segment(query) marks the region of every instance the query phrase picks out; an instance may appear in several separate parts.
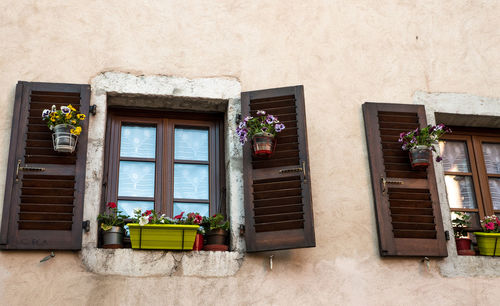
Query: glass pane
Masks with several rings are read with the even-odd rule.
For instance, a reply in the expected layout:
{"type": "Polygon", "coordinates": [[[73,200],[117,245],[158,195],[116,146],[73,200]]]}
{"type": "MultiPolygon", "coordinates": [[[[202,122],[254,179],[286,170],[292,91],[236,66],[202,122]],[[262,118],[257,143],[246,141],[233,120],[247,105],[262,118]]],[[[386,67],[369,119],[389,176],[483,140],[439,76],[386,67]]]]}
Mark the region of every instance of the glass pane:
{"type": "Polygon", "coordinates": [[[174,202],[174,216],[180,214],[181,212],[185,212],[184,216],[191,212],[195,213],[199,213],[201,216],[205,216],[209,217],[209,204],[195,203],[184,203],[174,202]]]}
{"type": "Polygon", "coordinates": [[[460,176],[446,175],[445,178],[446,188],[448,197],[448,201],[451,208],[464,208],[473,209],[477,208],[473,186],[471,177],[465,176],[460,176]]]}
{"type": "Polygon", "coordinates": [[[144,212],[147,210],[153,210],[154,208],[154,202],[150,201],[129,201],[119,200],[118,203],[118,208],[124,212],[124,213],[129,215],[131,218],[134,217],[134,209],[139,208],[144,212]]]}
{"type": "Polygon", "coordinates": [[[153,162],[120,161],[118,196],[150,197],[154,197],[155,171],[155,163],[153,162]]]}
{"type": "Polygon", "coordinates": [[[208,139],[208,130],[191,129],[181,128],[175,128],[175,159],[180,160],[187,160],[208,161],[209,150],[208,139]]]}
{"type": "Polygon", "coordinates": [[[120,156],[125,157],[134,157],[151,158],[155,158],[156,144],[156,127],[132,126],[122,126],[121,131],[121,137],[120,156]]]}
{"type": "Polygon", "coordinates": [[[470,169],[467,150],[466,143],[462,141],[450,141],[440,141],[440,150],[443,159],[442,162],[445,171],[456,172],[470,172],[470,169]]]}
{"type": "Polygon", "coordinates": [[[489,185],[490,191],[493,207],[494,210],[500,210],[500,179],[498,178],[489,178],[489,185]]]}
{"type": "Polygon", "coordinates": [[[483,143],[482,146],[484,157],[486,169],[487,173],[492,174],[500,174],[500,144],[487,143],[483,143]]]}
{"type": "MultiPolygon", "coordinates": [[[[466,214],[471,216],[470,223],[472,224],[468,227],[473,228],[479,228],[481,227],[480,223],[480,219],[478,213],[474,212],[466,212],[466,214]]],[[[451,212],[451,220],[455,219],[457,216],[455,212],[451,212]]]]}
{"type": "Polygon", "coordinates": [[[174,164],[174,198],[195,199],[199,199],[208,200],[209,196],[209,169],[208,165],[174,164]]]}

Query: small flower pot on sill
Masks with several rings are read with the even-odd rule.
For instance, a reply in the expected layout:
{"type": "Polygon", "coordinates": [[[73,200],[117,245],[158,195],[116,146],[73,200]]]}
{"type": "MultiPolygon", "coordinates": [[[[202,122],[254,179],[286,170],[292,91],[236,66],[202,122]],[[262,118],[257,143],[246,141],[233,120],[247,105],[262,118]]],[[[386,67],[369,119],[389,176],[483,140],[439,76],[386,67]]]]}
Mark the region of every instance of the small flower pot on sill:
{"type": "Polygon", "coordinates": [[[475,255],[475,253],[472,249],[471,251],[471,239],[467,238],[457,238],[455,239],[456,243],[456,246],[458,255],[475,255]]]}
{"type": "Polygon", "coordinates": [[[422,145],[419,145],[409,150],[410,161],[411,163],[412,168],[423,169],[427,168],[429,166],[432,153],[430,147],[422,145]]]}
{"type": "Polygon", "coordinates": [[[103,230],[102,234],[103,240],[103,248],[115,249],[124,247],[123,246],[123,241],[124,231],[122,227],[117,226],[113,226],[108,230],[103,230]]]}
{"type": "Polygon", "coordinates": [[[208,230],[205,235],[205,245],[203,249],[207,251],[228,251],[229,248],[227,244],[228,233],[229,232],[223,229],[215,229],[213,230],[208,230]]]}
{"type": "Polygon", "coordinates": [[[252,140],[253,152],[253,156],[259,158],[270,158],[275,150],[276,143],[276,139],[272,134],[268,133],[261,133],[253,136],[252,140]]]}
{"type": "Polygon", "coordinates": [[[204,243],[204,239],[202,234],[198,233],[197,232],[193,248],[193,251],[199,251],[203,250],[204,243]]]}
{"type": "Polygon", "coordinates": [[[500,233],[493,233],[477,232],[473,232],[476,236],[479,249],[481,255],[492,256],[500,256],[500,233]]]}
{"type": "Polygon", "coordinates": [[[156,249],[179,250],[192,250],[194,245],[195,239],[199,225],[160,224],[149,224],[142,226],[136,223],[129,223],[128,225],[130,233],[131,244],[133,249],[156,249]]]}

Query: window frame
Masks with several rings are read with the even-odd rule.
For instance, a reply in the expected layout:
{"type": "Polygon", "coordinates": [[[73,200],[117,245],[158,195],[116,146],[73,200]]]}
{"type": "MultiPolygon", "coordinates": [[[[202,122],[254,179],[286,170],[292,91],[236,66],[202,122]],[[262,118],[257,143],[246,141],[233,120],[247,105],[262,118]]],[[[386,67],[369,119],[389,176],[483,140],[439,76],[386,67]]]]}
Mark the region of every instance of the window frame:
{"type": "MultiPolygon", "coordinates": [[[[119,164],[121,159],[120,155],[121,125],[126,124],[156,126],[155,186],[154,197],[154,209],[169,216],[173,216],[173,177],[175,141],[174,130],[176,126],[205,127],[209,128],[209,214],[221,213],[226,216],[224,156],[224,136],[223,113],[205,113],[183,112],[120,108],[109,107],[106,125],[103,191],[100,212],[104,211],[106,202],[118,202],[118,190],[119,164]],[[173,144],[167,147],[167,143],[173,144]]],[[[128,160],[138,160],[141,158],[124,158],[128,160]]],[[[129,200],[147,200],[141,198],[129,200]]]]}
{"type": "MultiPolygon", "coordinates": [[[[500,210],[494,210],[488,181],[488,177],[493,175],[486,173],[485,161],[482,146],[482,142],[500,143],[500,129],[490,128],[476,128],[453,126],[449,126],[452,130],[452,134],[446,134],[442,136],[440,140],[465,141],[467,148],[467,153],[472,173],[467,176],[472,177],[475,196],[476,197],[477,209],[453,208],[449,205],[451,212],[467,212],[478,213],[479,220],[488,215],[499,214],[500,210]]],[[[455,172],[443,171],[444,175],[465,175],[465,173],[455,172]]],[[[500,174],[492,176],[500,178],[500,174]]]]}

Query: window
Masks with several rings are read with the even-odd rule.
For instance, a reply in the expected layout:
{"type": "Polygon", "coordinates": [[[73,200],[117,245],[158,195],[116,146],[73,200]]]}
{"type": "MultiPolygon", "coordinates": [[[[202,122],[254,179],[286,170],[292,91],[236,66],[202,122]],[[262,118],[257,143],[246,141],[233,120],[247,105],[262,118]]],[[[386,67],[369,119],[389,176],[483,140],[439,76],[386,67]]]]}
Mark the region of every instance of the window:
{"type": "Polygon", "coordinates": [[[440,151],[443,157],[443,164],[448,201],[452,212],[465,212],[472,215],[472,228],[480,228],[479,220],[485,216],[495,214],[500,215],[500,136],[498,129],[476,129],[457,127],[451,127],[453,133],[442,137],[440,144],[440,151]]]}
{"type": "Polygon", "coordinates": [[[106,202],[111,201],[117,202],[119,208],[132,217],[134,208],[151,209],[173,216],[183,212],[197,212],[206,217],[215,213],[225,213],[224,196],[223,148],[222,115],[162,112],[142,112],[122,110],[110,110],[107,129],[107,177],[106,202]]]}

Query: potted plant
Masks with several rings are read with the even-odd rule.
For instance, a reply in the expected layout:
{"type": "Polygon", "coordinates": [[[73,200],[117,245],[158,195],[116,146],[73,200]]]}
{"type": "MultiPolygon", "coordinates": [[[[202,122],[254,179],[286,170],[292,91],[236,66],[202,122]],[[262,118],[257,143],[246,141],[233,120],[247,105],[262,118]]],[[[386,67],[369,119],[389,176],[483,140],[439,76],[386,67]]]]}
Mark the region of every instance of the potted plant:
{"type": "Polygon", "coordinates": [[[236,130],[242,145],[246,143],[248,139],[252,140],[253,153],[254,157],[269,158],[274,151],[276,144],[276,135],[285,129],[285,125],[279,121],[277,117],[267,113],[263,110],[258,110],[255,117],[247,116],[239,125],[236,130]]]}
{"type": "Polygon", "coordinates": [[[203,226],[207,229],[205,235],[205,243],[204,250],[209,251],[226,251],[229,249],[227,241],[228,239],[229,221],[225,220],[223,215],[219,214],[216,214],[211,217],[204,217],[203,226]]]}
{"type": "Polygon", "coordinates": [[[476,236],[479,249],[481,255],[500,256],[500,219],[495,215],[484,217],[481,221],[481,225],[483,229],[483,232],[473,232],[476,236]]]}
{"type": "Polygon", "coordinates": [[[123,228],[125,223],[125,220],[130,216],[122,214],[122,211],[118,210],[116,203],[112,202],[108,202],[106,206],[106,212],[98,215],[97,219],[101,224],[102,233],[103,241],[103,248],[121,248],[122,246],[124,232],[123,228]]]}
{"type": "Polygon", "coordinates": [[[454,232],[456,245],[457,249],[457,253],[460,255],[475,255],[474,251],[471,250],[471,240],[467,236],[466,228],[470,226],[471,224],[470,220],[471,216],[465,213],[461,212],[455,212],[456,217],[452,221],[453,228],[454,232]]]}
{"type": "MultiPolygon", "coordinates": [[[[184,212],[172,218],[167,217],[163,214],[161,215],[152,210],[148,210],[142,213],[141,209],[134,209],[135,216],[134,223],[126,224],[129,228],[132,248],[137,249],[159,249],[182,250],[192,250],[199,225],[194,223],[194,221],[183,216],[184,212]]],[[[200,221],[201,223],[201,218],[195,219],[200,221]]]]}
{"type": "MultiPolygon", "coordinates": [[[[412,167],[417,168],[425,168],[429,165],[429,161],[432,154],[431,151],[437,152],[434,145],[438,143],[440,137],[446,133],[451,133],[451,130],[443,124],[439,124],[436,126],[429,125],[422,129],[418,128],[412,131],[401,133],[398,141],[402,144],[402,150],[408,150],[412,167]]],[[[435,161],[438,162],[442,160],[442,159],[438,154],[435,161]]]]}
{"type": "Polygon", "coordinates": [[[78,138],[82,130],[81,123],[85,119],[85,115],[80,113],[71,105],[63,106],[58,110],[54,104],[51,109],[46,109],[42,111],[42,118],[47,124],[50,130],[53,131],[52,137],[54,150],[60,152],[72,153],[75,149],[78,138]]]}

